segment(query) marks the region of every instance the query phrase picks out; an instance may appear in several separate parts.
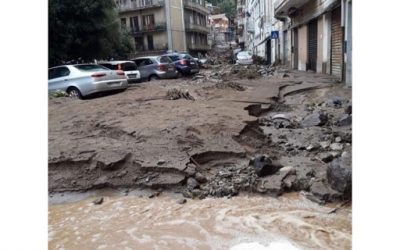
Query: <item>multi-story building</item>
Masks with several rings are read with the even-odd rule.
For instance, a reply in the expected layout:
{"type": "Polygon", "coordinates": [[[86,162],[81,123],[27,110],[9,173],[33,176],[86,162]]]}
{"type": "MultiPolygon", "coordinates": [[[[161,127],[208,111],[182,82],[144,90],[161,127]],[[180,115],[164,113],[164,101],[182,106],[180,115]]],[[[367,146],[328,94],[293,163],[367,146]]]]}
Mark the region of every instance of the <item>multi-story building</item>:
{"type": "Polygon", "coordinates": [[[204,53],[208,50],[207,37],[209,30],[207,26],[207,19],[209,12],[205,5],[205,0],[115,0],[121,22],[121,27],[128,30],[132,35],[135,52],[132,56],[153,55],[164,53],[168,51],[187,51],[193,54],[204,53]]]}
{"type": "Polygon", "coordinates": [[[229,19],[228,19],[224,13],[223,14],[211,15],[209,17],[209,21],[211,28],[211,37],[213,44],[221,44],[234,41],[234,31],[231,24],[229,19]]]}

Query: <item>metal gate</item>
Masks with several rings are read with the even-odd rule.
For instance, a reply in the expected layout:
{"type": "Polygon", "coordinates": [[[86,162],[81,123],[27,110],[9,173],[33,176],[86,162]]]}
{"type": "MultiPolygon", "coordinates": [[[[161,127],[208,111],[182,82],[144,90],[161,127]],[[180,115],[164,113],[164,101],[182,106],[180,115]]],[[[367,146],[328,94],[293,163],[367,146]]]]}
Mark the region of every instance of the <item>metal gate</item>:
{"type": "Polygon", "coordinates": [[[313,20],[309,22],[308,27],[308,59],[307,70],[311,70],[316,71],[317,61],[317,44],[318,40],[317,33],[317,20],[313,20]]]}
{"type": "Polygon", "coordinates": [[[343,34],[341,26],[341,10],[340,8],[336,8],[336,9],[332,11],[332,22],[331,35],[332,33],[331,40],[331,74],[336,77],[340,80],[342,80],[343,57],[343,53],[342,44],[343,34]]]}
{"type": "Polygon", "coordinates": [[[284,31],[283,34],[283,64],[286,65],[287,65],[289,60],[288,59],[288,36],[287,31],[284,31]]]}
{"type": "Polygon", "coordinates": [[[293,30],[292,48],[293,58],[293,67],[294,69],[298,69],[298,29],[296,28],[294,29],[293,30]]]}
{"type": "Polygon", "coordinates": [[[267,61],[267,65],[271,64],[271,40],[272,39],[268,38],[266,44],[266,53],[267,61]]]}

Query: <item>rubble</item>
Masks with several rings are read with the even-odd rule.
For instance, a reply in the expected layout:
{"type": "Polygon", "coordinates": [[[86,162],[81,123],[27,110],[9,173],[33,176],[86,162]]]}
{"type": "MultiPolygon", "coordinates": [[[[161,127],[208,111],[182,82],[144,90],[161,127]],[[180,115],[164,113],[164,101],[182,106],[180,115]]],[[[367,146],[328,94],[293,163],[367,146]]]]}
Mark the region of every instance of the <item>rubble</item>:
{"type": "Polygon", "coordinates": [[[348,126],[352,124],[352,115],[346,114],[344,114],[340,116],[337,121],[337,125],[340,126],[348,126]]]}
{"type": "Polygon", "coordinates": [[[220,82],[215,85],[216,87],[216,88],[220,89],[231,88],[238,91],[243,91],[246,89],[243,86],[238,83],[234,82],[227,82],[223,81],[225,82],[220,82]]]}
{"type": "Polygon", "coordinates": [[[313,113],[305,117],[304,118],[301,123],[303,127],[320,126],[324,125],[327,122],[328,118],[327,114],[323,112],[315,112],[317,113],[313,113]]]}
{"type": "Polygon", "coordinates": [[[256,174],[260,177],[267,175],[271,175],[278,171],[282,166],[281,165],[277,163],[272,161],[268,156],[264,155],[256,155],[250,162],[250,164],[254,167],[255,171],[256,174]]]}
{"type": "Polygon", "coordinates": [[[167,90],[167,94],[166,96],[168,100],[176,100],[182,98],[194,101],[195,100],[193,96],[191,95],[190,94],[188,90],[185,90],[174,88],[167,90]]]}

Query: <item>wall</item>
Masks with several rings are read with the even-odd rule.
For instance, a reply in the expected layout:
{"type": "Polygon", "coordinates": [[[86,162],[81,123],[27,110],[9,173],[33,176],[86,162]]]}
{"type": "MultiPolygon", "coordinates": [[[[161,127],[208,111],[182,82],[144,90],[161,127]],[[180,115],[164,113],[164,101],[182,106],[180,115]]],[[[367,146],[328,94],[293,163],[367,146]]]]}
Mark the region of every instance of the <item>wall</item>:
{"type": "Polygon", "coordinates": [[[310,21],[310,20],[315,18],[334,8],[336,6],[340,4],[340,1],[336,0],[311,0],[306,4],[299,9],[298,8],[296,17],[292,18],[292,27],[295,27],[310,21]]]}
{"type": "Polygon", "coordinates": [[[171,25],[170,30],[171,28],[172,44],[172,50],[181,51],[187,51],[186,42],[186,41],[183,12],[183,4],[182,0],[169,0],[170,23],[171,25]]]}
{"type": "Polygon", "coordinates": [[[298,69],[301,70],[305,71],[306,70],[307,56],[307,25],[303,25],[299,27],[298,28],[298,46],[299,54],[298,69]]]}

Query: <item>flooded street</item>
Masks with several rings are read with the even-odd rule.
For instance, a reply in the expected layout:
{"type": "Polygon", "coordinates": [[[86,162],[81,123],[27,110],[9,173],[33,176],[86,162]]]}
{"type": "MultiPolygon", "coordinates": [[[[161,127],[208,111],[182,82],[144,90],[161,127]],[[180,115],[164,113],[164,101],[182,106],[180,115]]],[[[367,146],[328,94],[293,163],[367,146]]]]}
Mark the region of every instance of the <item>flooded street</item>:
{"type": "Polygon", "coordinates": [[[225,198],[197,200],[189,200],[184,204],[176,203],[181,197],[174,194],[163,194],[156,198],[139,197],[135,195],[123,196],[104,196],[104,203],[95,206],[92,202],[96,197],[87,197],[83,200],[65,203],[49,205],[49,249],[235,249],[299,249],[351,249],[351,205],[345,206],[334,213],[328,214],[337,204],[326,206],[321,206],[306,199],[296,193],[290,193],[278,198],[243,195],[229,199],[225,198]]]}

